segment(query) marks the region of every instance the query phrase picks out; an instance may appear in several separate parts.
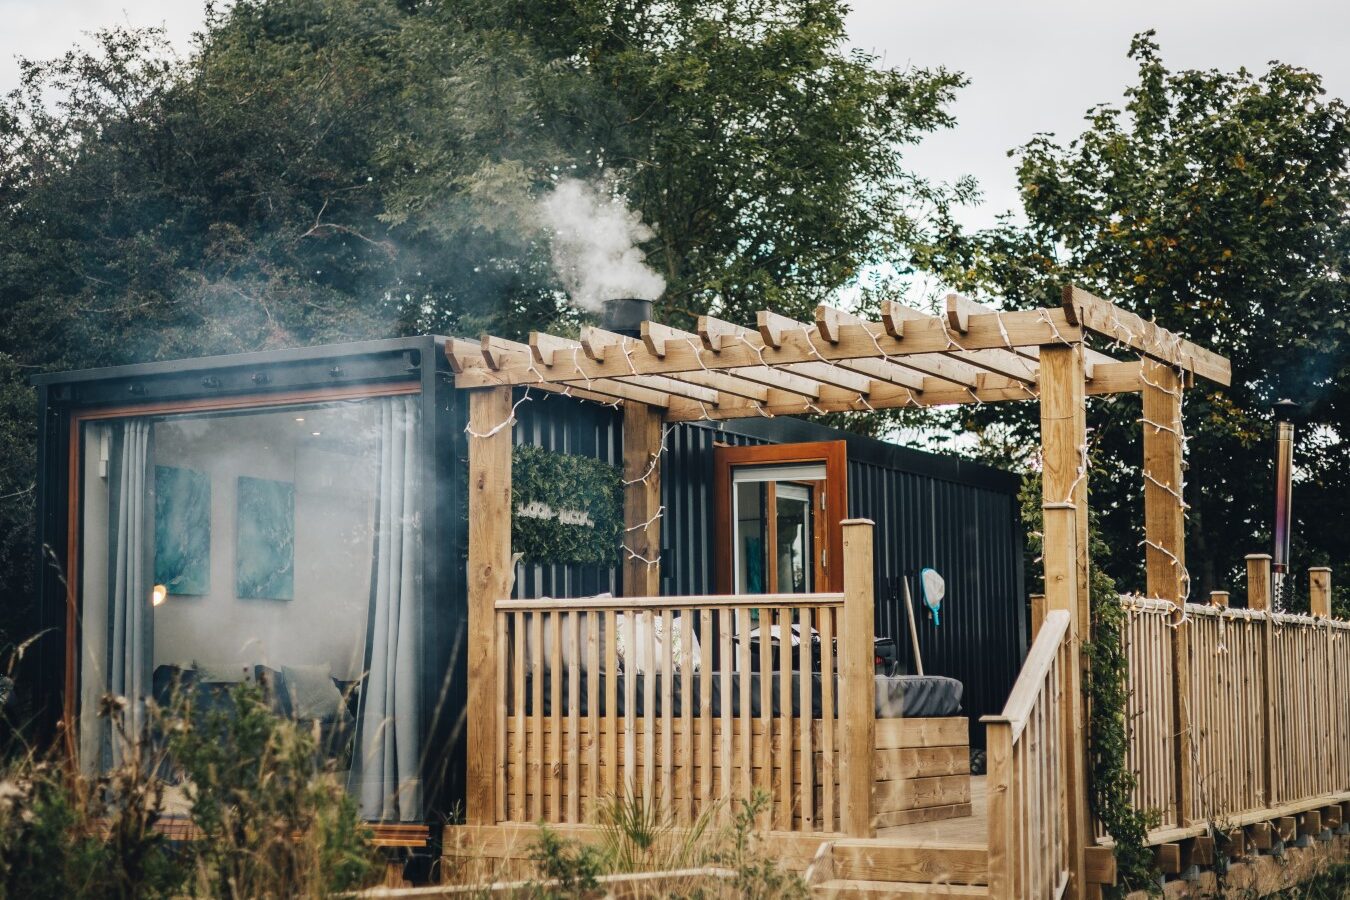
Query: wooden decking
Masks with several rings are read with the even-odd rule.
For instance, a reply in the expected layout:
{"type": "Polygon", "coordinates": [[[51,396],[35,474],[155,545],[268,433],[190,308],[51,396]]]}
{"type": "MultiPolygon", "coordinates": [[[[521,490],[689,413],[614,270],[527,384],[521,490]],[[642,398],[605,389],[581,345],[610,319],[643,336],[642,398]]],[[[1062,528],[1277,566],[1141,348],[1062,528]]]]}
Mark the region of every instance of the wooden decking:
{"type": "Polygon", "coordinates": [[[964,846],[978,845],[987,847],[988,832],[987,813],[987,789],[985,776],[971,776],[971,815],[966,816],[878,829],[878,839],[918,847],[964,846]]]}

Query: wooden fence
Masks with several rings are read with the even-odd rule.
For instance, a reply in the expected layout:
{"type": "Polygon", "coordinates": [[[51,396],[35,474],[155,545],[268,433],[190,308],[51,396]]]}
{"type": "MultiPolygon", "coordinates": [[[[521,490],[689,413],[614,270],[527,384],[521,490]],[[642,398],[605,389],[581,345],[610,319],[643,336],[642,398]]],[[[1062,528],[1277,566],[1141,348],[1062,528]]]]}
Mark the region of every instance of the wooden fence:
{"type": "Polygon", "coordinates": [[[1001,715],[981,718],[987,727],[988,767],[989,896],[998,898],[1055,897],[1062,893],[1070,875],[1070,827],[1064,775],[1070,743],[1065,739],[1066,729],[1074,727],[1066,715],[1070,612],[1058,609],[1047,614],[1001,715]]]}
{"type": "MultiPolygon", "coordinates": [[[[1138,779],[1134,800],[1136,807],[1158,811],[1161,821],[1151,837],[1160,843],[1208,825],[1242,825],[1350,799],[1350,623],[1320,616],[1278,614],[1266,609],[1229,609],[1222,593],[1210,605],[1186,604],[1184,618],[1172,603],[1141,599],[1126,599],[1125,640],[1129,666],[1130,765],[1138,779]],[[1183,685],[1176,684],[1175,643],[1179,641],[1189,663],[1183,685]]],[[[1315,609],[1329,613],[1329,574],[1325,596],[1315,597],[1315,609]]],[[[1256,557],[1255,580],[1264,579],[1269,572],[1256,557]]],[[[1264,607],[1266,595],[1258,588],[1255,605],[1264,607]]]]}
{"type": "Polygon", "coordinates": [[[495,808],[497,822],[592,823],[601,804],[616,796],[642,797],[669,810],[681,824],[708,814],[725,817],[758,790],[770,798],[760,817],[761,826],[783,831],[873,833],[870,811],[874,742],[873,613],[870,522],[846,522],[844,593],[528,600],[501,600],[496,603],[496,747],[495,808]]]}

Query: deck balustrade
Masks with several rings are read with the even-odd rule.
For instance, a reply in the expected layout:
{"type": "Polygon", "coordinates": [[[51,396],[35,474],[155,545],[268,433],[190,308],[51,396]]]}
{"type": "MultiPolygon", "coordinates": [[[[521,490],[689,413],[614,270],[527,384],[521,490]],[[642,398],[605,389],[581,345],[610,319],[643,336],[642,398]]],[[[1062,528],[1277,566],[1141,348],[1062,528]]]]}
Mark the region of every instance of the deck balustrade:
{"type": "Polygon", "coordinates": [[[1070,612],[1058,609],[1047,614],[1001,715],[986,716],[988,761],[989,894],[993,897],[1022,898],[1061,896],[1068,881],[1070,869],[1070,823],[1065,796],[1066,730],[1074,725],[1065,715],[1066,677],[1070,659],[1068,651],[1070,612]]]}
{"type": "Polygon", "coordinates": [[[846,550],[845,567],[869,572],[866,585],[848,577],[842,593],[616,598],[500,600],[495,603],[497,744],[496,815],[498,822],[594,823],[601,806],[614,796],[642,797],[672,813],[676,822],[688,824],[706,816],[726,819],[757,791],[767,796],[759,824],[780,831],[832,832],[870,829],[870,813],[849,817],[849,778],[865,779],[860,796],[871,801],[873,730],[863,727],[874,715],[870,522],[865,537],[846,550]]]}
{"type": "MultiPolygon", "coordinates": [[[[1282,614],[1263,608],[1232,609],[1220,604],[1185,604],[1185,618],[1177,622],[1177,607],[1166,601],[1128,598],[1125,638],[1129,662],[1131,740],[1128,761],[1138,778],[1134,805],[1161,813],[1154,840],[1174,838],[1207,826],[1237,826],[1339,802],[1350,797],[1350,623],[1325,616],[1282,614]],[[1190,677],[1175,691],[1176,669],[1170,647],[1180,629],[1188,629],[1190,677]],[[1189,732],[1189,758],[1178,749],[1181,730],[1189,732]],[[1182,779],[1189,780],[1188,803],[1182,806],[1182,779]]],[[[1258,556],[1257,577],[1265,572],[1258,556]]]]}

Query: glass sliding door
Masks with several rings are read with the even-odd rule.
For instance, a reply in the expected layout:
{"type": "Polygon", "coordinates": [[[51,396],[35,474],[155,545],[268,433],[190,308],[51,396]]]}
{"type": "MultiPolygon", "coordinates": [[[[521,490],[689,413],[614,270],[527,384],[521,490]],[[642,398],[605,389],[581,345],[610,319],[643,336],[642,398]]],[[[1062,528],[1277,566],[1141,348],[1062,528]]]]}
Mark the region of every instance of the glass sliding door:
{"type": "MultiPolygon", "coordinates": [[[[241,681],[262,682],[277,713],[298,719],[320,737],[320,751],[346,777],[366,819],[404,821],[421,818],[422,733],[419,660],[422,595],[420,401],[415,393],[271,408],[170,412],[82,421],[79,437],[81,519],[78,558],[80,605],[77,723],[81,764],[91,771],[117,763],[128,749],[97,709],[107,693],[126,698],[128,734],[147,728],[146,703],[168,704],[175,690],[190,691],[198,707],[228,708],[228,692],[241,681]]],[[[182,799],[180,791],[169,796],[170,812],[182,799]]]]}

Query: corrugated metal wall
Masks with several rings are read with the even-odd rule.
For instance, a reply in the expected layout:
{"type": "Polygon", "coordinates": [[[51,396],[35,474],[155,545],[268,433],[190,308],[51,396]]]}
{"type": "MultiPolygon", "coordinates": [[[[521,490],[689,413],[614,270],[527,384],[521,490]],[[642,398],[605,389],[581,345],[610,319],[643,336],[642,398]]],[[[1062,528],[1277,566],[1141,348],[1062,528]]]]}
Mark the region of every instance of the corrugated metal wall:
{"type": "MultiPolygon", "coordinates": [[[[920,643],[927,673],[954,676],[965,684],[965,709],[972,719],[1001,709],[1025,655],[1027,627],[1022,582],[1022,532],[1018,517],[1016,477],[989,468],[844,433],[811,423],[783,418],[729,423],[720,428],[700,423],[679,425],[669,431],[663,467],[662,592],[670,596],[713,592],[713,449],[716,442],[737,445],[847,439],[849,446],[849,514],[876,521],[877,634],[895,638],[901,659],[913,671],[899,578],[908,575],[919,604],[914,575],[925,565],[938,570],[947,582],[939,627],[916,605],[920,643]]],[[[618,466],[622,453],[621,414],[604,407],[551,397],[537,398],[519,407],[515,441],[561,451],[596,456],[618,466]]],[[[618,588],[617,573],[596,567],[555,565],[518,568],[517,596],[581,596],[618,588]]],[[[983,745],[983,728],[974,727],[971,739],[983,745]]]]}

